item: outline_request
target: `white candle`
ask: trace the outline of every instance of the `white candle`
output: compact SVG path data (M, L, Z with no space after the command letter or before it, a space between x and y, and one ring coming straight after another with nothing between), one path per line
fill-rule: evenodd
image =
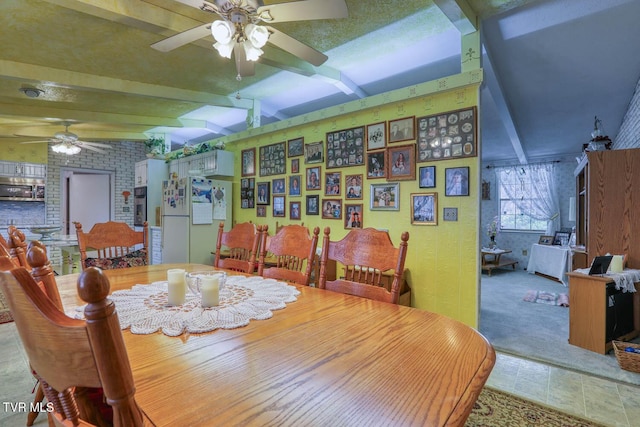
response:
M207 276L201 277L201 284L200 288L201 294L201 305L204 307L211 307L219 305L219 275L215 275L213 276Z
M168 304L176 306L184 304L185 300L186 290L185 269L170 269L167 271L168 285Z

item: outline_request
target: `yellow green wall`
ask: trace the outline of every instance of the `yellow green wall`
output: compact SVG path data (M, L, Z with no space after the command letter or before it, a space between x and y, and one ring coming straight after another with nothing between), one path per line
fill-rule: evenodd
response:
M478 186L480 162L479 157L436 161L417 164L416 174L419 166L436 165L436 189L420 189L417 181L400 181L400 211L369 211L370 184L386 182L380 179L366 180L366 166L330 169L331 172L342 171L343 183L345 174L364 174L363 201L346 201L342 194L343 203L362 203L364 210L363 227L387 228L393 241L397 245L402 231L409 231L410 235L406 264L408 281L412 289L412 306L446 315L477 328L479 269L478 242L479 195ZM479 105L479 90L482 74L480 69L361 100L254 129L225 138L226 149L234 152L235 168L233 199L234 222L252 221L259 224L268 224L270 230L275 229L275 223L285 224L303 222L308 228L331 226L331 240L338 240L346 234L342 220L329 220L305 215L305 194L320 194L320 199L337 197L324 196L324 184L321 191L305 191L304 176L307 166L300 156L300 173L303 177L302 197L286 196L286 218L274 218L271 213L272 205L267 206L267 218L257 218L255 209L240 209L241 150L303 137L306 144L324 140L327 132L411 116L419 117ZM411 225L410 193L438 192L438 226ZM470 197L444 197L445 168L470 166ZM301 201L302 217L300 221L289 220L289 201ZM458 222L442 221L443 207L458 207ZM269 181L286 175L262 177L255 175L256 183ZM291 172L291 159L287 159L287 173ZM326 171L325 164L321 164L323 179Z
M2 142L0 145L0 160L19 162L46 164L48 160L47 156L48 144L46 143L32 144L22 144L15 142Z

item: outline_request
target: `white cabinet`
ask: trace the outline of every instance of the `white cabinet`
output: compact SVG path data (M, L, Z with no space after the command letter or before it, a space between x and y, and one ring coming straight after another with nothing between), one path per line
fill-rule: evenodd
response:
M215 150L208 152L194 155L170 161L169 170L170 175L175 175L179 178L197 175L198 176L224 176L233 177L234 173L234 160L232 152L221 150Z
M34 178L46 179L46 164L39 164L20 162L0 161L0 176Z
M148 181L147 172L148 168L147 167L147 161L143 161L135 163L135 180L134 187L142 187L147 186L147 179Z

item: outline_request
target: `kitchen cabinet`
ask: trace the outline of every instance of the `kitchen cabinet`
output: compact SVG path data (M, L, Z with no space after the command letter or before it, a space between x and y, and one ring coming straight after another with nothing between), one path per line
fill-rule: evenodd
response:
M149 159L135 163L135 188L145 187L146 189L143 194L138 194L137 189L134 195L135 201L135 224L140 225L145 221L152 225L158 225L156 215L156 211L159 211L162 201L162 182L168 179L168 165L164 160L154 159Z
M234 177L234 160L232 152L221 150L210 151L170 161L169 168L169 173L176 178L181 178L191 176L196 176L219 177L225 176L230 177Z
M0 176L14 177L35 178L46 179L46 164L40 164L21 162L0 161Z
M636 213L640 211L640 149L626 149L624 150L610 150L589 152L574 173L576 180L576 245L585 251L587 258L587 264L591 264L594 256L609 254L627 254L627 268L640 268L640 216Z

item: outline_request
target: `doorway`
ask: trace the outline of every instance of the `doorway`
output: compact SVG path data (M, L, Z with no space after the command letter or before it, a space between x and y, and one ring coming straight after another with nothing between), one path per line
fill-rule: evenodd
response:
M106 171L82 169L63 169L61 170L62 218L62 227L65 234L75 234L75 228L72 223L76 221L81 223L84 231L89 231L95 223L106 222L114 218L114 197L115 177L113 171Z

